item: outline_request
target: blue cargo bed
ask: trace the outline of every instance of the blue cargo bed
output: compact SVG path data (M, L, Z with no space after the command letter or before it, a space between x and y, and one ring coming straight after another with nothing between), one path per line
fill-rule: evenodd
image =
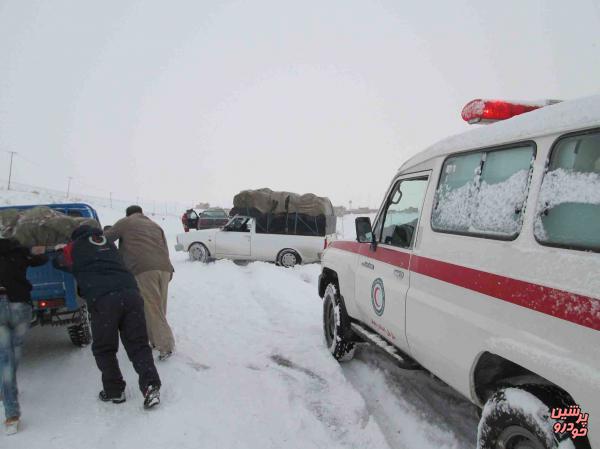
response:
M35 309L40 305L35 303L44 300L52 300L63 299L65 308L71 312L79 308L77 301L76 293L75 280L71 274L55 269L52 265L52 259L56 256L55 252L47 253L51 260L42 266L36 267L30 267L27 272L28 280L32 283L33 287L31 294Z
M70 325L69 334L74 344L83 345L89 343L89 329L77 328L83 326L88 326L87 318L87 310L82 300L78 300L75 280L71 274L55 269L52 264L52 260L57 256L58 252L52 250L45 253L51 259L45 264L38 267L30 267L27 272L27 277L33 288L31 293L34 316L33 324ZM67 215L77 217L92 218L99 222L97 212L90 206L83 203L68 203L67 204L21 205L0 207L0 210L7 209L27 210L39 206L45 206Z

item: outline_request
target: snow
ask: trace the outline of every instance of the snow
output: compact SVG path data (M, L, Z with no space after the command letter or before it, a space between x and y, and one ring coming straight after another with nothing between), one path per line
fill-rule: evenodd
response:
M374 221L377 214L368 214L364 215L352 214L347 214L342 217L338 217L337 222L337 239L356 240L356 233L355 222L356 218L365 216L371 219L372 226L375 225Z
M477 426L476 407L426 372L403 371L370 347L360 347L354 360L341 366L325 348L322 327L322 302L316 292L320 266L315 264L285 269L261 262L240 266L226 260L205 265L188 261L185 254L170 251L176 272L170 287L168 317L175 334L177 351L168 361L156 364L163 381L161 406L149 412L143 410L135 374L122 349L118 354L127 384L127 402L119 405L103 403L97 399L101 379L89 348L72 347L64 328L33 328L29 333L19 374L23 419L20 433L10 437L0 434L0 447L9 449L120 448L238 448L242 449L295 448L427 449L432 448L473 448ZM48 203L56 200L47 196L3 191L2 204ZM180 217L156 215L173 249L175 235L181 231ZM121 218L124 211L97 206L103 226ZM340 231L350 237L355 230L352 215L340 220Z
M408 160L400 167L400 171L419 164L433 158L445 155L452 152L491 146L497 144L511 142L544 135L594 127L600 125L600 94L588 97L564 102L548 106L502 121L489 125L479 125L467 132L446 138L414 156Z
M436 203L437 207L434 211L432 218L432 223L436 229L441 229L449 231L463 231L469 229L471 210L473 206L472 199L476 189L474 183L470 182L460 187L452 190L445 186L441 186L437 193Z
M596 173L588 173L580 172L559 168L546 174L544 180L540 193L539 201L541 206L552 208L559 204L570 202L589 204L600 205L600 174Z
M488 233L508 236L513 235L519 231L522 223L522 215L514 212L521 209L526 197L526 188L530 173L526 170L520 170L505 181L491 184L483 181L477 190L475 183L470 182L456 189L450 190L443 186L438 190L437 197L438 205L433 215L433 223L436 228L451 231L466 231L476 233Z
M548 241L548 237L543 225L542 214L544 210L548 210L560 204L569 203L600 205L600 174L596 173L584 173L560 168L547 173L544 178L538 201L538 213L536 216L534 231L537 238L542 241Z
M535 421L540 430L545 431L546 445L550 447L555 437L552 426L556 420L550 418L548 406L529 392L516 388L506 388L503 395L487 403L483 410L478 432L478 439L490 430L485 423L494 414L499 412L512 414L517 413L528 416Z
M520 230L522 221L522 214L515 212L521 210L526 198L526 188L529 177L529 170L521 170L513 175L504 182L489 184L484 181L481 185L477 197L476 202L477 206L474 211L473 222L473 228L482 232L495 233L506 235L514 235Z

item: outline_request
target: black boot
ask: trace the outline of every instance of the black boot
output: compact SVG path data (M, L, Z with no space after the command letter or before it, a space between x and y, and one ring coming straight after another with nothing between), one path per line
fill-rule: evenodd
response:
M156 387L150 384L146 389L144 393L144 408L149 409L154 407L160 404L160 387Z
M103 389L99 394L99 399L104 402L112 402L116 404L118 404L122 403L126 401L125 394L124 392L119 393L121 394L115 395L108 395Z

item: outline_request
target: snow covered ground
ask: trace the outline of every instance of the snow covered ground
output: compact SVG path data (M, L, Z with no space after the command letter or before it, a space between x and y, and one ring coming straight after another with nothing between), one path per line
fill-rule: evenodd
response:
M476 409L438 380L423 372L404 372L370 347L360 348L354 361L340 366L324 348L321 325L321 301L315 290L320 267L314 264L286 270L264 262L240 266L226 260L204 265L187 261L185 254L171 252L176 271L170 290L168 316L176 336L177 352L170 360L157 364L163 383L161 407L149 412L143 411L134 371L121 350L120 360L127 383L127 402L118 406L97 401L101 381L89 348L79 349L72 346L64 328L35 328L30 331L19 376L23 414L22 432L10 438L0 434L0 447L12 449L119 448L250 448L365 448L381 449L474 448L477 422ZM53 200L39 195L0 192L0 204L37 203ZM155 216L172 242L182 227L176 217ZM122 211L99 207L98 211L103 224L110 224L122 216ZM343 234L353 235L353 216L343 219Z

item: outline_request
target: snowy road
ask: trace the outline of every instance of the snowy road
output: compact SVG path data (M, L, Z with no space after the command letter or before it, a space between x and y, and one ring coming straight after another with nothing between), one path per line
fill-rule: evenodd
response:
M475 408L439 381L422 372L407 372L399 369L369 347L358 350L356 360L340 366L324 348L321 326L321 301L316 292L319 265L283 269L266 263L253 263L242 267L226 260L206 265L188 262L183 254L172 254L176 271L171 287L168 314L177 339L177 354L157 366L164 382L161 407L150 412L143 411L135 374L121 350L120 360L127 383L127 403L119 405L102 403L96 399L100 388L99 375L89 348L77 349L70 344L64 328L33 328L29 334L20 376L23 417L22 432L12 437L0 436L0 447L9 449L122 448L245 448L336 448L385 449L474 448L477 420ZM162 221L170 238L178 231L177 219ZM110 216L110 211L103 210L100 217Z
M255 263L242 268L226 260L205 266L177 259L175 277L171 291L169 315L176 335L178 350L176 356L158 367L164 383L161 409L149 413L143 411L134 373L125 359L121 358L127 381L127 404L117 405L100 403L95 397L99 388L99 376L89 349L76 349L71 346L63 329L32 329L21 373L22 403L24 414L23 432L7 441L9 447L28 449L167 447L194 448L428 448L470 448L475 437L476 419L475 409L438 381L421 372L403 372L369 348L362 350L356 360L341 367L330 356L322 343L320 298L316 295L317 264L287 271L269 264Z

